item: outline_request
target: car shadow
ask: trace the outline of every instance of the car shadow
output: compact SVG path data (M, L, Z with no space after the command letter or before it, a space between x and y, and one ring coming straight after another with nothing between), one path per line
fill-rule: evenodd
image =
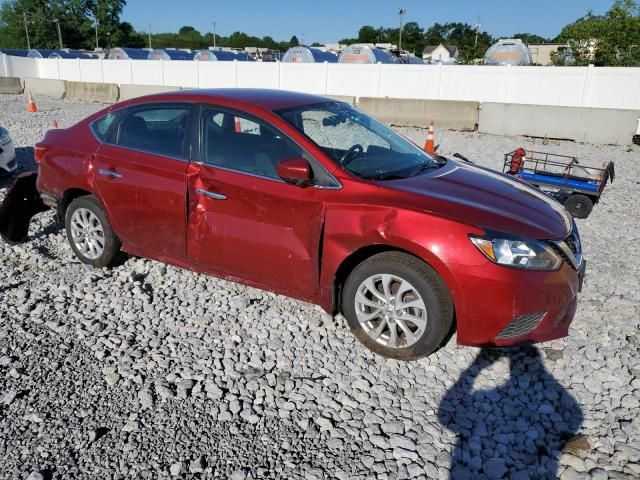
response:
M438 415L440 422L458 436L451 459L450 479L501 478L519 479L557 478L558 459L567 441L574 437L582 425L583 415L579 404L544 367L539 349L533 347L504 350L482 349L474 361L446 393L439 406ZM496 363L502 363L509 376L503 384L490 388L474 385L484 383L481 373Z

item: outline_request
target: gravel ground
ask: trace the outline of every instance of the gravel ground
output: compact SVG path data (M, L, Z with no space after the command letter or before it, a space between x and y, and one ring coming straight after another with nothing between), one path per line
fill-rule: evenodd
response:
M136 257L113 269L96 270L78 262L49 212L32 223L32 242L14 247L0 242L0 478L221 478L454 479L638 478L640 474L640 292L640 220L637 178L640 149L490 136L471 133L436 132L443 153L460 152L484 165L500 168L503 153L520 147L570 154L595 163L615 159L618 177L587 220L578 221L590 269L569 338L532 348L497 352L455 347L455 339L431 357L409 364L376 357L355 341L342 317L332 318L313 305ZM39 113L27 114L22 96L0 96L0 124L10 130L17 144L21 170L32 165L32 145L41 139L54 116L64 128L102 106L38 98ZM424 130L402 129L405 134L422 143ZM0 179L0 198L11 179Z

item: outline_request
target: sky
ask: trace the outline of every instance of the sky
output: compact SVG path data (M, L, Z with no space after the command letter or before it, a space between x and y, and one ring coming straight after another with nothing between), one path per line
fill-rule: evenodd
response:
M131 23L137 31L147 31L150 23L152 33L177 32L181 26L189 25L204 33L213 30L212 21L216 22L216 34L227 36L237 30L261 37L268 35L279 41L288 40L295 34L303 45L314 42L327 43L336 42L340 39L357 37L357 30L364 25L394 27L399 24L398 12L401 7L406 9L404 22L416 21L424 28L434 23L461 22L475 25L479 16L481 29L496 37L510 36L515 33L534 33L551 38L555 37L563 26L574 21L592 10L597 14L603 13L610 8L614 0L448 0L435 1L423 0L238 0L232 1L210 0L128 0L121 19Z

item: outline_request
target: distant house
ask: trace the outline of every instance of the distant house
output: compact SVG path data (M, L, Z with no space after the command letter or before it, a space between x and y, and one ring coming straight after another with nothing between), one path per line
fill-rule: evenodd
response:
M553 65L553 54L561 52L567 48L567 44L529 44L528 46L532 56L533 64L538 65L546 66Z
M436 46L426 46L423 51L422 56L423 60L427 63L437 64L440 63L455 63L458 55L458 48L454 46L440 44Z

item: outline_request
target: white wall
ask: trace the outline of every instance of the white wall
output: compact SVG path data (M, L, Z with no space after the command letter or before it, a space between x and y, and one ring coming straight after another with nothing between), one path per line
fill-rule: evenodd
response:
M34 60L24 57L8 56L0 53L0 75L10 77L18 77L22 78L27 77L38 77L38 67Z
M31 59L1 55L0 64L0 76L32 77L123 84L172 86L189 88L240 87L257 87L294 90L321 94L364 97L410 98L432 100L453 100L560 106L576 106L621 109L640 109L640 68L465 66L443 65L388 65L306 64L245 62L204 62L123 60Z

